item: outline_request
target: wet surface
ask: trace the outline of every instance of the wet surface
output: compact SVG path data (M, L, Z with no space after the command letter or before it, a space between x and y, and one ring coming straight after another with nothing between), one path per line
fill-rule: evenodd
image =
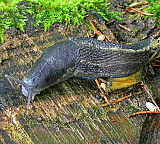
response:
M35 101L32 101L29 109L26 108L27 99L20 92L13 88L4 76L6 74L12 75L19 79L23 79L26 74L31 68L33 64L41 55L44 49L56 43L69 38L81 36L88 36L88 34L94 36L94 34L86 25L74 26L71 25L67 26L62 24L55 24L46 32L44 32L42 27L33 28L32 34L27 30L25 34L15 29L6 32L5 37L5 43L1 47L2 54L0 64L0 139L2 143L80 143L97 143L106 144L111 143L116 144L120 143L127 144L133 144L145 141L141 138L148 132L149 128L151 131L146 137L149 143L156 139L159 143L159 116L157 115L150 116L142 115L129 118L128 115L134 112L146 110L145 104L148 99L148 97L140 84L124 89L113 91L110 92L108 98L112 101L118 98L122 97L122 93L126 95L131 94L134 96L115 105L103 108L101 104L105 101L100 96L101 94L94 81L76 79L74 78L49 88L45 90L35 97ZM139 34L138 38L136 34L132 37L131 33L121 30L118 35L115 31L114 32L119 42L122 38L127 42L137 41L146 36ZM155 97L159 98L159 95L156 95L159 89L158 84L159 80L151 78L157 85L152 89L155 90ZM110 28L117 26L118 21L115 21L113 26L109 25ZM159 78L159 68L156 73ZM142 94L135 94L141 90ZM136 23L134 24L138 27Z

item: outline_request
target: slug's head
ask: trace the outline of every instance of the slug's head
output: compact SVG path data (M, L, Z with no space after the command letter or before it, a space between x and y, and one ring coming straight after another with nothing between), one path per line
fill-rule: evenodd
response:
M27 109L28 108L29 108L30 101L33 100L34 100L35 95L40 93L40 91L37 91L32 88L23 81L21 80L19 80L13 77L14 76L5 75L5 76L11 84L13 87L14 87L11 81L12 80L16 82L17 83L22 85L22 92L24 96L28 97Z

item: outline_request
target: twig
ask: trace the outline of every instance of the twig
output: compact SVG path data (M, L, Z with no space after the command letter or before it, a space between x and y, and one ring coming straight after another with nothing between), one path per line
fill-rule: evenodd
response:
M151 99L153 103L154 103L157 108L157 109L160 113L160 110L152 95L150 91L147 86L148 85L146 85L143 83L142 82L143 87L145 90L147 94Z
M126 96L125 96L118 99L113 102L112 104L117 104L119 102L132 96L131 94Z
M92 22L93 21L89 21L89 22L98 36L100 36L101 35L99 31L97 29Z
M145 111L141 112L137 112L130 115L129 114L129 118L135 116L135 115L146 114L151 113L155 114L159 114L160 112L156 112L148 111Z
M160 65L152 65L155 67L160 67Z
M144 15L150 16L154 16L153 15L152 13L147 13L134 8L129 8L129 10L132 10L136 12L140 13Z
M129 5L130 8L133 7L144 5L148 5L148 2L136 2Z
M102 94L104 98L107 103L107 104L111 104L106 96L99 83L97 79L95 81Z
M132 28L128 28L120 24L119 25L119 26L126 30L130 32L132 31Z
M117 104L119 102L132 96L131 93L130 95L124 96L116 100L112 103L110 104ZM101 106L108 106L108 104L104 104Z

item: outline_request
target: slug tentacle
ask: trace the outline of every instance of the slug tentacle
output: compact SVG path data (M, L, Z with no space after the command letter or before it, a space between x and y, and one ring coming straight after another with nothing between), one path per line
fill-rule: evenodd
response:
M23 81L15 78L13 76L5 75L5 76L7 79L11 84L11 85L15 88L12 83L11 80L12 80L22 85L22 92L24 96L28 97L27 108L29 108L30 101L33 100L34 100L35 95L40 93L41 92L37 91L34 90Z
M27 85L24 81L14 78L13 76L5 75L5 76L9 82L10 82L13 87L14 87L12 84L11 80L12 80L19 83L19 84L23 85L27 87Z

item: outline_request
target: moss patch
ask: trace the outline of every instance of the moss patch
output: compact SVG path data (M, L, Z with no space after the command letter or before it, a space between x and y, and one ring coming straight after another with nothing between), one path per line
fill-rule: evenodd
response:
M44 27L45 32L48 28L49 28L55 23L61 23L65 22L67 24L71 23L75 25L77 25L85 22L84 19L87 15L87 12L91 11L97 11L97 12L103 19L108 21L109 20L113 18L120 19L122 19L119 17L120 13L116 12L110 12L108 11L110 3L108 1L100 0L90 0L92 1L86 0L57 0L51 1L37 0L33 2L33 0L25 1L18 3L14 1L10 2L4 1L0 3L0 14L1 12L0 19L0 36L2 44L4 41L4 30L6 29L10 29L11 27L15 27L23 31L24 32L25 31L24 27L28 19L27 14L31 15L32 17L36 19L34 26L39 26L41 23ZM21 5L20 4L20 3L26 3Z
M146 9L146 12L152 13L153 15L153 17L157 17L157 20L160 21L160 1L154 0L146 0L149 2L150 6L150 7Z

